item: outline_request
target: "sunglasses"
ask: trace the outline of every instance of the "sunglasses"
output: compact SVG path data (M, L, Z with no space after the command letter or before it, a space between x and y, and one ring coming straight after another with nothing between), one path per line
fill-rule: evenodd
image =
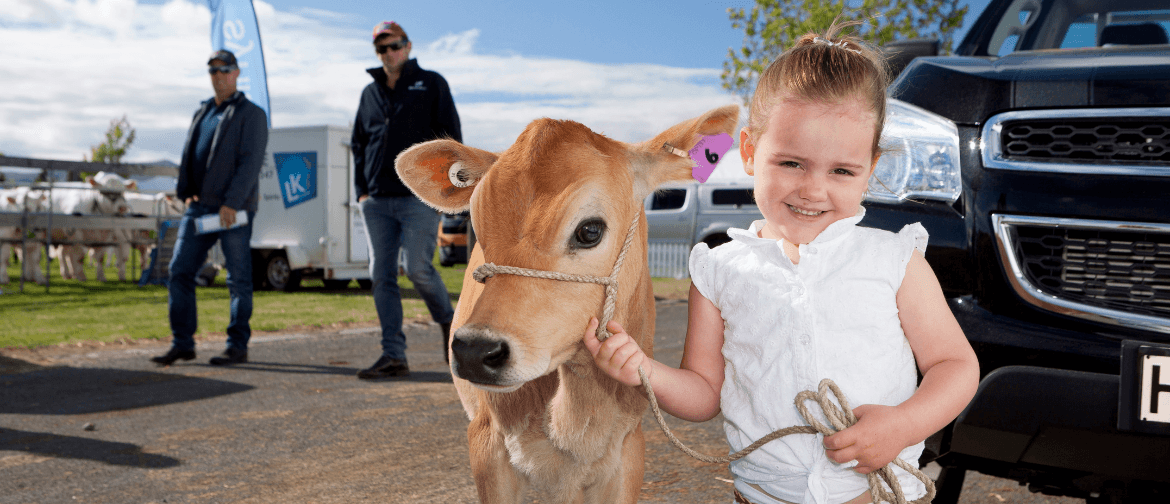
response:
M382 45L376 45L376 50L378 54L384 54L388 50L398 51L407 46L409 42L405 37L404 39L386 44Z
M208 68L208 72L213 75L217 72L224 74L230 73L232 71L237 69L238 67L234 65L226 65L222 66L213 66Z

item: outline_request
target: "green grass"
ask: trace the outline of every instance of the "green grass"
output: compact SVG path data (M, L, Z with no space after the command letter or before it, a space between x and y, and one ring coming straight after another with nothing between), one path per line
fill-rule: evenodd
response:
M135 282L119 282L114 268L106 268L107 283L93 281L95 270L86 262L87 282L61 279L56 263L52 267L50 288L26 282L22 293L16 276L10 284L1 286L0 305L0 347L36 347L84 341L111 341L142 339L165 339L171 337L167 317L167 289L162 285L138 287ZM319 328L378 322L372 295L354 282L346 290L325 290L321 279L306 279L298 292L255 291L251 324L254 331L279 331L297 328ZM225 273L221 272L212 286L196 288L199 328L198 337L225 331L229 316L229 295L225 282ZM429 317L429 313L408 279L400 277L405 318ZM447 268L435 264L454 299L460 293L465 265ZM10 276L19 274L18 265L9 267Z
M118 282L114 268L107 268L106 277L113 280L102 284L93 280L95 272L87 260L87 282L61 279L55 262L51 271L51 285L47 292L44 286L26 282L23 293L19 291L19 276L13 278L14 282L0 287L0 348L19 347L37 347L85 341L112 341L146 339L165 339L170 337L167 315L167 290L163 285L139 287L133 282ZM358 289L354 281L347 290L325 290L320 279L306 279L298 292L255 291L252 324L253 331L284 331L299 328L320 328L376 324L377 317L370 291ZM213 286L196 288L200 337L223 333L228 322L229 296L225 283L225 273L221 272ZM408 278L398 277L403 296L404 319L429 318L429 313ZM654 292L661 297L685 300L690 281L654 278ZM455 303L462 286L465 265L450 267L439 266L436 259L435 265ZM19 275L19 265L9 267L9 275Z

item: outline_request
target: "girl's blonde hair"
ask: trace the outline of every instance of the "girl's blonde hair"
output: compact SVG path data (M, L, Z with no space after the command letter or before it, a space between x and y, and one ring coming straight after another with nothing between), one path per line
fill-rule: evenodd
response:
M879 145L886 112L886 90L889 80L885 56L878 50L857 38L838 33L844 28L861 24L857 21L844 23L834 22L824 34L808 33L799 38L794 45L776 58L760 76L750 104L748 125L752 142L757 142L766 129L770 112L779 100L793 98L811 102L838 103L854 98L859 98L870 107L876 118L873 146L874 156L881 152Z

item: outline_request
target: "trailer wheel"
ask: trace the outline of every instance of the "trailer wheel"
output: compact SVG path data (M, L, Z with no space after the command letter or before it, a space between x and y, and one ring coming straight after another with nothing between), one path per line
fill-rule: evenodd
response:
M264 251L252 249L252 278L254 290L267 290L272 288L267 282L266 273L267 257Z
M299 289L302 275L301 271L293 271L284 252L277 251L269 255L265 269L265 277L266 283L274 289L289 292Z

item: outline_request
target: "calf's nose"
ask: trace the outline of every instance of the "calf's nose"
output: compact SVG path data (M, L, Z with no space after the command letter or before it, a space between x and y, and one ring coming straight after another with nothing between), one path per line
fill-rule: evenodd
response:
M453 337L451 344L454 370L459 377L475 383L494 384L503 368L507 365L510 355L509 347L505 341L478 337L460 337L457 332Z

